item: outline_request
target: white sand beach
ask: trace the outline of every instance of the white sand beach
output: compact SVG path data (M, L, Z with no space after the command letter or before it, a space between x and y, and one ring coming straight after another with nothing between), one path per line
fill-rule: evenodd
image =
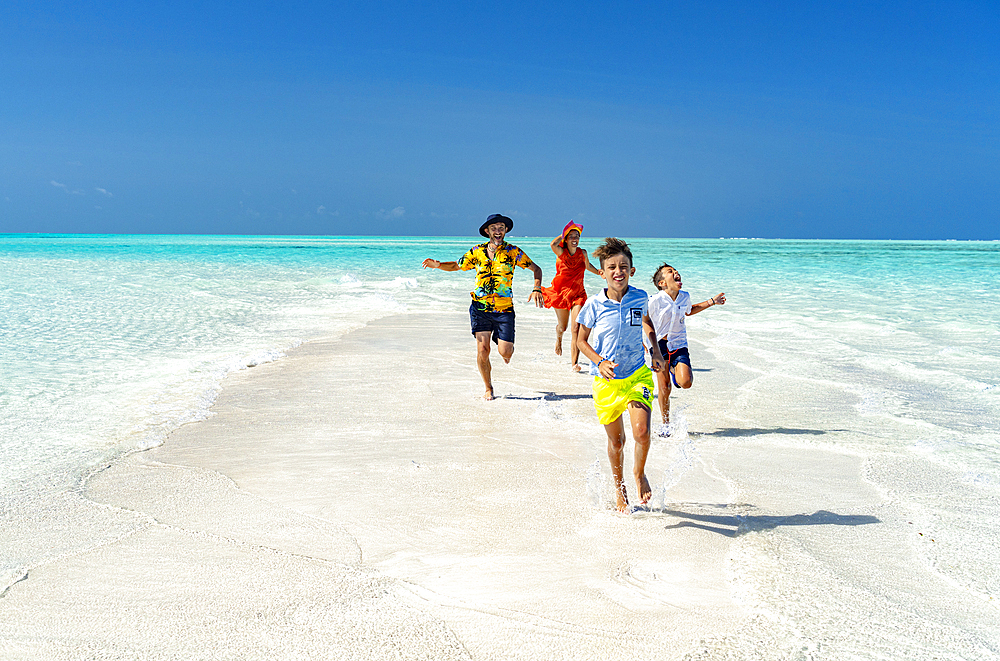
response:
M497 402L484 402L466 317L457 313L387 317L338 339L306 343L281 360L229 376L208 420L184 426L159 447L129 456L89 478L82 495L136 520L137 531L111 543L38 566L7 591L0 605L3 659L698 659L997 658L996 603L975 597L927 563L907 511L865 477L878 464L823 440L828 435L866 433L863 421L842 414L850 404L793 383L766 380L747 354L733 361L722 350L698 353L695 387L673 399L681 426L673 437L654 440L648 467L655 494L650 507L630 515L614 512L604 437L589 400L591 377L570 372L566 359L553 356L550 318L535 310L519 318L517 349L509 367L493 356Z

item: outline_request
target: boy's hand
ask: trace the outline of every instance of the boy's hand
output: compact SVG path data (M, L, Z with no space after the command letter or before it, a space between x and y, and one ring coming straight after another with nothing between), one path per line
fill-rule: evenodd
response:
M654 352L651 352L650 361L651 362L650 369L654 372L660 372L665 367L665 362L662 356L658 350Z
M543 308L544 306L544 299L541 291L537 290L533 290L529 296L528 302L535 302L536 307Z
M598 368L601 377L608 381L612 380L614 377L615 370L618 364L608 359L600 361Z
M422 264L423 268L439 268L441 263L440 261L429 258L424 260Z
M724 305L726 301L725 293L721 293L716 296L712 298L713 305L717 304L720 305Z

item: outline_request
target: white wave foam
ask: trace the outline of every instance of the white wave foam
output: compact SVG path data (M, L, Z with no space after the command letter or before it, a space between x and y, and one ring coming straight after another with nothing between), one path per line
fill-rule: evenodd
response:
M390 281L376 283L375 286L381 289L388 289L392 290L401 289L415 289L419 287L419 284L416 278L406 277L397 277Z

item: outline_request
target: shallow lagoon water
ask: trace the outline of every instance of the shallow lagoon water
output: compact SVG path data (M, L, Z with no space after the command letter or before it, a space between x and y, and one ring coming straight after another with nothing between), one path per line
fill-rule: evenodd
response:
M421 270L422 258L457 259L475 238L159 237L4 236L0 264L7 286L0 300L3 343L0 439L0 483L3 512L2 590L44 562L121 538L139 524L122 513L96 506L79 493L84 477L124 454L160 444L183 423L206 418L228 374L277 359L302 342L338 336L388 314L463 313L472 276ZM691 319L692 343L721 364L754 376L724 398L730 418L753 421L751 436L737 427L680 434L685 442L659 450L676 453L657 485L656 507L670 507L669 486L696 461L700 440L733 439L735 456L749 447L827 448L860 458L865 478L901 510L917 534L922 562L978 600L995 601L999 589L994 525L1000 513L1000 306L996 292L1000 270L1000 243L866 242L635 239L636 285L643 286L662 260L678 268L696 301L725 290L730 302ZM807 574L815 557L808 548L769 548L773 538L739 536L739 551L730 560L734 586L750 606L780 621L811 600L800 583L766 570L776 553ZM541 263L549 281L553 262L546 239L511 238ZM519 324L552 325L551 313L520 306ZM540 425L551 415L563 416L562 424L588 424L547 403L534 412ZM603 485L599 475L579 478L591 484L590 505L600 508ZM759 493L782 488L773 475L761 475ZM515 296L526 299L531 280L515 277ZM733 528L767 524L749 512ZM682 422L684 401L699 397L698 385L677 399ZM588 275L592 293L600 282Z

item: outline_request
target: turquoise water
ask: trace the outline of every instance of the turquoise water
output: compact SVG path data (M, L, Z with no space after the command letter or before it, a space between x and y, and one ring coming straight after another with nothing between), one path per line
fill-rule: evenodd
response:
M0 362L0 506L0 591L40 561L123 534L122 524L73 495L83 475L121 453L156 445L181 424L205 417L227 373L276 359L302 341L341 334L384 315L417 312L465 314L473 276L421 269L424 257L453 261L479 239L468 237L254 237L9 235L0 237L0 339L4 348ZM696 302L724 290L730 303L698 318L697 328L715 357L775 380L802 383L802 391L853 397L855 415L871 421L870 436L839 440L858 453L909 453L956 476L961 498L981 501L979 524L1000 513L1000 243L637 239L631 241L637 271L634 284L651 288L648 279L662 260L679 269ZM510 238L544 267L546 285L555 267L547 238ZM960 577L979 595L1000 592L996 577L970 569ZM820 397L785 403L782 415L792 418L823 401ZM991 542L978 524L963 545L977 549ZM515 277L515 300L527 299L531 279ZM934 506L946 508L954 493L934 496ZM583 246L592 250L597 240L585 236ZM600 280L587 276L592 294Z

